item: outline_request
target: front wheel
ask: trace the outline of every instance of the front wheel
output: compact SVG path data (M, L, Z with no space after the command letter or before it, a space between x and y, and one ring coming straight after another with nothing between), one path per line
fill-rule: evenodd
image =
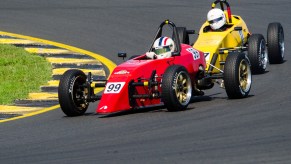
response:
M264 38L263 35L259 34L254 34L250 36L248 43L248 55L251 65L251 70L253 74L261 74L265 72L267 66L268 58L268 57L266 49L266 43Z
M282 25L279 23L270 23L268 27L267 34L267 38L268 52L269 60L270 64L278 64L283 63L284 59L284 33Z
M173 65L168 68L165 72L162 78L162 100L168 111L178 111L186 109L190 102L192 95L192 85L190 77L188 72L185 68L185 67L177 65Z
M251 89L252 77L249 59L248 59L244 53L236 53L238 54L234 54L228 55L225 63L224 72L224 83L227 95L228 95L229 99L234 99L247 97Z
M88 107L89 103L85 101L88 94L88 90L83 86L86 84L86 76L83 71L74 69L72 69L65 72L60 80L58 91L59 102L62 110L67 116L78 116L83 115L86 111Z

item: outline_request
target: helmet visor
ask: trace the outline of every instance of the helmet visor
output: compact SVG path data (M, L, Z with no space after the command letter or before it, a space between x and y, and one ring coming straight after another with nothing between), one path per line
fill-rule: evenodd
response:
M222 20L223 18L224 17L221 17L208 21L210 24L216 23Z
M166 46L162 47L158 47L154 48L154 50L155 54L160 55L158 54L162 54L170 51L170 46Z

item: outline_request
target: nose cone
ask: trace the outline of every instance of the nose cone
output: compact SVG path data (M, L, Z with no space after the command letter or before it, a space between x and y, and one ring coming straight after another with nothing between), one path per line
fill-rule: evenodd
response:
M96 110L96 112L100 114L104 114L118 112L124 110L130 109L128 92L128 88L124 84L120 82L108 82L103 93L100 101L98 106ZM124 85L120 85L120 84L122 84Z

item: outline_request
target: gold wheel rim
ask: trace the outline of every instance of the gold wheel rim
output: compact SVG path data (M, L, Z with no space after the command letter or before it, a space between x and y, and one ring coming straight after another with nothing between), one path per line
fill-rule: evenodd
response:
M245 60L243 60L240 62L239 69L239 80L240 86L243 91L245 91L249 90L250 86L250 79L251 77L250 68L248 64Z
M192 92L190 80L188 76L183 72L180 72L176 81L176 86L175 90L177 98L180 103L184 105L185 104L186 104L190 101L191 97L191 92Z

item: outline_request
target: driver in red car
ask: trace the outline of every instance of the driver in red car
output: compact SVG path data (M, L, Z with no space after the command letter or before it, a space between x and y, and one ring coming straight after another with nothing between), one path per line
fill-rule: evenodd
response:
M175 44L173 40L169 37L160 37L155 41L152 49L154 50L151 52L146 52L146 56L151 59L161 59L171 57L171 53L174 52L175 48Z
M173 40L169 37L160 37L155 41L152 50L154 51L150 52L146 52L146 56L151 59L160 59L172 57L171 56L175 49L175 44ZM198 89L195 84L193 92L196 95L204 95L204 92Z
M215 8L213 9L212 9L208 12L207 17L207 21L208 21L211 28L210 32L211 31L224 31L228 28L224 25L226 25L226 17L224 13L221 9Z

